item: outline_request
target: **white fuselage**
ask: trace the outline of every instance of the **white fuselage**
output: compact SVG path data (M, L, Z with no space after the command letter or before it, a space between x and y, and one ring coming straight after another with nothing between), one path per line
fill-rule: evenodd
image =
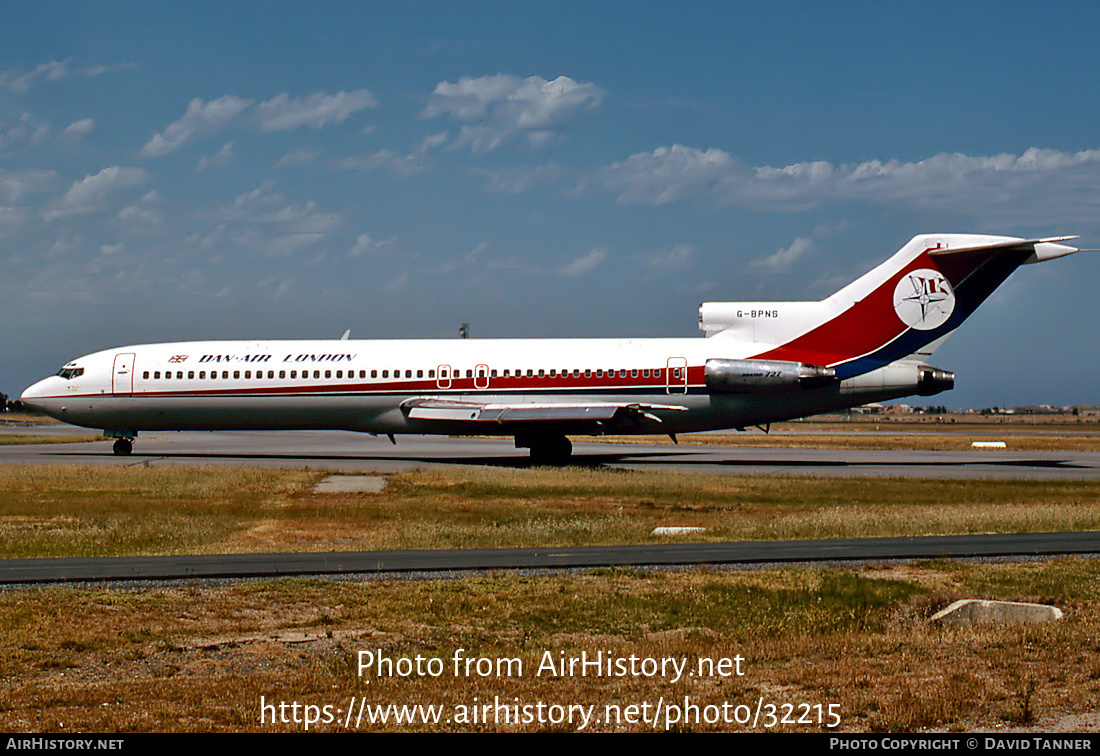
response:
M378 433L464 433L515 434L515 425L472 423L457 419L419 421L400 409L410 399L427 397L491 405L640 404L653 407L652 416L616 433L676 433L753 425L914 393L916 382L912 368L897 375L865 376L822 389L762 395L710 393L704 384L704 364L711 358L746 359L762 351L762 345L719 338L617 339L219 341L127 346L91 354L67 364L62 372L83 371L71 377L51 376L26 389L23 400L53 416L75 424L121 432L146 430L339 429ZM579 425L565 432L601 432Z

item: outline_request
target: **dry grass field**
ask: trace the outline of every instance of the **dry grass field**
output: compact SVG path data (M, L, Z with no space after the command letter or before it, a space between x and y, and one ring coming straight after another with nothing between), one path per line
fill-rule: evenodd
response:
M963 451L971 449L974 441L1004 441L1007 449L1021 451L1100 451L1100 419L1091 414L1086 417L1064 415L1042 416L976 416L969 413L941 416L860 416L849 420L839 416L773 424L767 434L756 428L741 432L687 434L676 439L680 444L698 446L726 446L880 450ZM669 437L605 436L595 440L607 442L672 444Z
M98 441L102 441L102 436L94 434L53 435L26 433L5 433L0 435L0 445L24 445L70 443L82 443Z
M818 713L835 711L838 731L1009 730L1067 731L1100 728L1100 562L1076 559L1022 564L919 564L885 567L656 572L610 570L546 576L502 574L450 579L348 581L288 580L130 587L53 587L0 592L0 727L8 731L303 731L308 710L314 731L558 731L745 731L754 727L737 719L764 705L756 730L821 731L829 729ZM927 617L956 597L973 595L1050 602L1065 610L1065 620L1047 625L974 628L934 628ZM582 652L623 658L684 660L695 670L699 659L741 658L741 674L569 676L541 666L545 659L577 658ZM440 676L358 673L362 651L393 660L437 660ZM488 660L513 659L519 664L483 675L453 668L455 654ZM393 707L433 706L439 722L396 723ZM532 717L517 724L502 709L472 722L471 706L502 702ZM615 717L631 706L637 707L634 722ZM563 712L554 707L581 707L571 723ZM345 710L368 712L347 726ZM730 722L706 722L726 707ZM802 720L783 722L786 705ZM261 700L288 708L261 710Z
M593 570L562 574L455 575L429 579L285 580L10 588L0 591L0 729L11 731L301 731L307 711L317 716L310 730L344 731L347 709L363 710L351 730L677 730L753 730L745 713L762 709L755 730L821 731L834 711L844 732L999 729L1079 730L1100 728L1100 564L1087 558L1020 563L928 563L726 571ZM1100 505L1096 484L982 481L850 480L691 475L582 469L461 469L393 474L381 493L316 493L317 471L301 470L36 467L0 469L0 557L643 543L655 525L702 525L712 540L1098 529ZM1043 601L1061 607L1066 619L1049 625L948 629L929 625L931 614L959 597ZM683 660L694 670L699 660L742 657L744 674L571 676L537 670L545 659L577 658L582 652L624 659ZM359 676L360 651L393 660L436 659L443 675ZM487 660L516 659L524 674L454 675L451 664L456 652ZM395 723L401 706L433 705L439 722ZM472 718L486 702L514 707L519 724L501 707Z

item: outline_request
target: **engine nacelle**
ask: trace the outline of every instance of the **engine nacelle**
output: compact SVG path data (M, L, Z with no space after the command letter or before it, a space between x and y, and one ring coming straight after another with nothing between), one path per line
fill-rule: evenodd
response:
M922 364L918 369L918 396L929 396L953 389L954 385L954 373Z
M893 395L884 398L892 398L911 395L930 396L952 389L954 385L954 373L924 364L902 363L895 363L846 379L840 385L840 392L847 394L862 394L868 397L865 401L882 401L883 392Z
M812 389L829 385L836 380L835 369L789 361L708 359L705 364L704 380L708 390L717 393L778 393Z

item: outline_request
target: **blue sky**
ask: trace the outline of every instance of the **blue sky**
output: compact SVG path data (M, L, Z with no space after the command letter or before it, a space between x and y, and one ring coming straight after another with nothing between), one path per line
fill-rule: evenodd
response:
M1086 3L771 3L221 3L7 4L0 39L0 390L13 394L77 355L128 343L217 338L302 338L451 337L468 320L474 337L697 335L697 305L706 300L821 299L886 257L917 233L1081 234L1080 246L1100 248L1099 5ZM932 364L957 372L957 390L942 397L949 406L1100 403L1098 254L1084 253L1018 271L935 356Z

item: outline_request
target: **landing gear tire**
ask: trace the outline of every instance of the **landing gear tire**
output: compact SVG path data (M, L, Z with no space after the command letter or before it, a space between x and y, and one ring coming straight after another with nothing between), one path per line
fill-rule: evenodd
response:
M530 448L531 460L538 464L559 465L568 463L572 450L572 444L566 436L550 436L531 440Z
M113 449L113 454L120 456L126 456L130 455L133 449L133 443L131 439L119 438L114 442Z

